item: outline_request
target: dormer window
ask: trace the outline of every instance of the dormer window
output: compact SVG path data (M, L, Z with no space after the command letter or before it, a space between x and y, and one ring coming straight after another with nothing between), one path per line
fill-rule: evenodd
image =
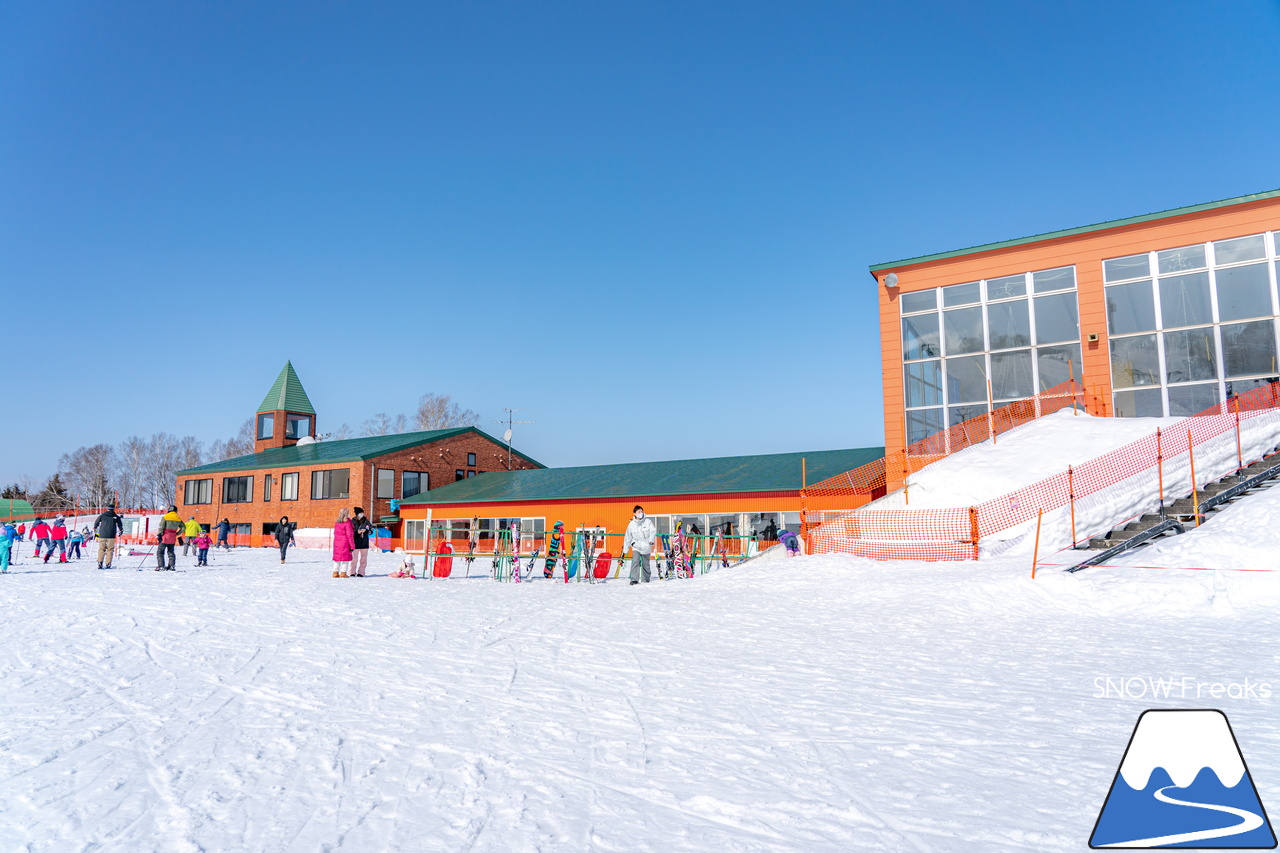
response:
M257 439L262 440L274 438L274 415L271 413L259 413L257 417Z

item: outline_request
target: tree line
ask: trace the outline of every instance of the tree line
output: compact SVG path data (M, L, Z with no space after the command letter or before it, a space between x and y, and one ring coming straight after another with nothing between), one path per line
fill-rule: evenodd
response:
M24 476L0 491L0 498L26 500L39 510L64 510L78 507L102 507L114 504L121 508L164 507L176 502L176 472L185 469L253 453L255 418L249 417L231 438L214 440L207 447L196 436L177 437L161 431L147 438L135 434L116 445L102 443L81 447L60 457L57 470L41 486L39 478ZM413 415L379 413L363 422L358 434L347 424L321 436L322 441L477 425L481 417L453 401L451 395L428 393L422 397Z

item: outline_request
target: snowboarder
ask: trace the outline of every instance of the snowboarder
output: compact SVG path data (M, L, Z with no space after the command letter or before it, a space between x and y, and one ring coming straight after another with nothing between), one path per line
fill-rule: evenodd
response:
M95 534L99 544L97 558L98 568L103 570L105 561L105 568L110 569L114 558L117 536L123 532L123 523L121 518L116 512L113 504L96 518L95 525Z
M336 578L354 576L350 570L355 541L354 534L354 526L349 519L349 511L344 506L340 511L334 527L332 553L335 568L332 576Z
M651 579L651 572L649 564L649 557L655 546L656 528L652 520L647 518L641 506L637 504L633 509L633 518L627 527L621 552L624 556L629 546L632 551L632 564L630 574L630 585L636 585L642 581L648 583Z
M374 528L361 507L355 507L353 523L354 544L352 562L352 572L355 576L364 577L367 567L369 548L369 538L374 532Z
M195 541L202 531L201 525L195 520L195 516L191 515L184 526L183 557L187 556L190 550L196 550Z
M293 534L296 524L291 523L287 516L282 516L276 527L274 535L280 549L280 562L284 564L288 546L292 542Z
M176 545L186 527L177 512L176 506L172 505L163 517L157 530L158 547L156 552L157 560L156 571L176 571Z

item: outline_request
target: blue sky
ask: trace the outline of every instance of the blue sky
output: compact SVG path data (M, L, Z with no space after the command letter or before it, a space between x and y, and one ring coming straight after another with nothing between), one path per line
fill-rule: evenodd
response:
M450 393L489 422L518 406L517 446L548 465L566 465L881 445L882 434L874 284L867 265L1280 187L1280 7L1274 2L884 3L644 3L13 3L0 6L0 276L8 362L36 368L12 371L7 416L0 420L0 481L51 474L62 451L162 431L212 440L234 433L290 358L316 406L322 432L384 412L412 411L423 391Z

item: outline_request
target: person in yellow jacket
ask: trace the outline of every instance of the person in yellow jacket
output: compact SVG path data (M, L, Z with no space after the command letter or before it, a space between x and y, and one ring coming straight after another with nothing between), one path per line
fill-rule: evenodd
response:
M202 531L202 527L195 519L193 514L185 524L184 528L183 557L187 556L189 551L196 551L195 540Z

